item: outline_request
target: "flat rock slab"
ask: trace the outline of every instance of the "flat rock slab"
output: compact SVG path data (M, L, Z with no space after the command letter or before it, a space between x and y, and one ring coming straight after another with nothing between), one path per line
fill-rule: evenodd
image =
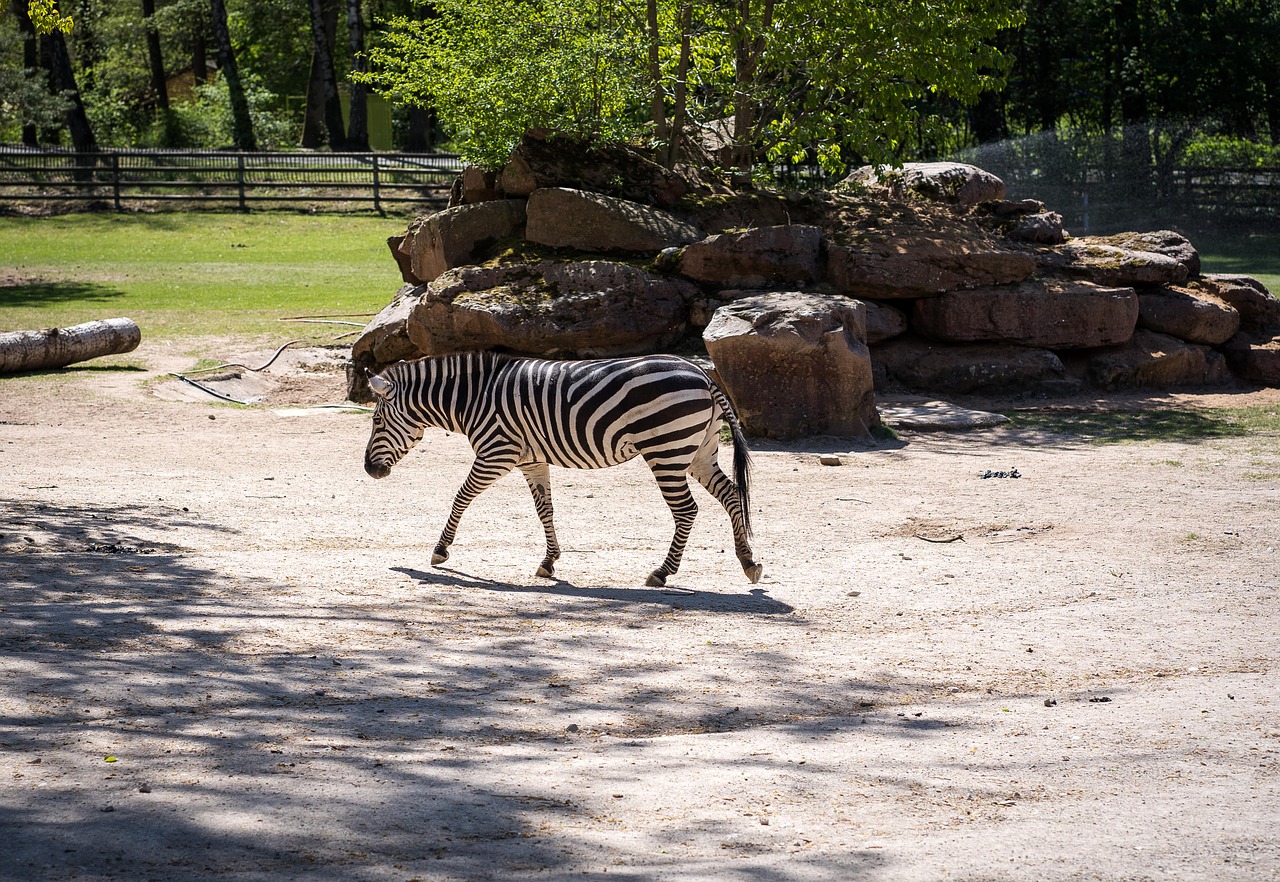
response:
M964 408L941 400L891 404L881 403L878 408L883 423L893 428L917 431L963 431L994 427L1010 422L1009 418L1001 414Z

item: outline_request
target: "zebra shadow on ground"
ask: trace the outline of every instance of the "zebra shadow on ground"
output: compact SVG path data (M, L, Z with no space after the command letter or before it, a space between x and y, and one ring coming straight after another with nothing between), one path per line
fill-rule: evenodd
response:
M396 566L391 569L426 585L484 590L505 593L526 593L595 599L614 602L637 604L658 604L696 611L774 615L786 615L794 612L796 608L768 596L764 588L754 588L744 593L729 594L705 592L686 593L680 589L624 588L597 586L581 587L557 578L544 585L521 585L475 577L447 567L441 567L431 571Z

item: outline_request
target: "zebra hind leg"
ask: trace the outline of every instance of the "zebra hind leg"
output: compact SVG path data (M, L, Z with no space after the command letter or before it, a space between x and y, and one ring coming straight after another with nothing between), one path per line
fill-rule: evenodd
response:
M661 491L675 519L675 531L669 551L661 566L648 577L645 584L650 587L665 587L667 578L675 573L680 566L684 550L698 510L698 506L689 490L686 473L683 469L678 472L664 470L661 464L650 462Z
M746 527L746 522L737 488L715 461L696 460L691 471L696 480L723 506L729 516L733 532L736 555L746 575L752 584L757 583L762 575L763 565L754 561Z
M527 463L520 466L532 495L538 515L543 527L546 540L546 555L536 572L538 576L546 578L555 578L554 567L561 553L554 527L549 467L546 462Z

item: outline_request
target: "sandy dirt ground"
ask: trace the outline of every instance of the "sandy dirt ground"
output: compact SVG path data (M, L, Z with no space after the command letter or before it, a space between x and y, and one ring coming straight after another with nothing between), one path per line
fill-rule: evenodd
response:
M757 446L752 506L762 583L747 584L733 556L726 514L706 496L674 593L642 587L670 541L671 519L649 474L637 464L596 472L553 472L563 556L556 581L536 578L542 534L523 480L507 477L472 505L447 565L433 569L429 554L471 457L464 439L434 431L385 481L362 472L368 414L306 409L341 400L340 350L291 351L261 377L226 382L267 399L250 409L212 402L164 373L194 367L182 346L147 344L120 369L93 367L0 382L0 880L460 880L588 878L646 880L1267 880L1280 878L1279 436L1095 445L1063 436L1001 428L963 433L907 432L871 447L830 440ZM1185 399L1207 405L1280 402L1265 392ZM230 340L210 358L260 360L272 349L237 349Z

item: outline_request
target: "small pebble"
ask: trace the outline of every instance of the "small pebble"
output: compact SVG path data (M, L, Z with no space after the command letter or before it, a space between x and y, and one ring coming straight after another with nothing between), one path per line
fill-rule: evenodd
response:
M827 466L842 466L844 463L842 458L836 455L820 455L819 460L820 464Z

